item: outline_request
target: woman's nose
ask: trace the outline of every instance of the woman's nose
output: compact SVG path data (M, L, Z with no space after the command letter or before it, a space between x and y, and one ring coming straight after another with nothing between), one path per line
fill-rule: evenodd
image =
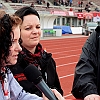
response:
M17 49L19 52L23 50L22 49L19 43L18 44Z
M32 28L32 33L35 34L39 33L38 32L38 31L35 27L33 30Z

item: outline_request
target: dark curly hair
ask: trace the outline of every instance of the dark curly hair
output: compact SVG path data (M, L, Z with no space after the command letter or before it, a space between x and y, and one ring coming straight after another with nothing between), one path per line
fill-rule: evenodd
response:
M7 64L7 59L9 55L9 51L11 44L12 46L12 41L14 37L14 32L13 34L12 28L17 26L21 24L22 20L17 16L13 15L10 16L9 14L5 14L1 19L0 17L0 69L3 65L3 62L6 62Z

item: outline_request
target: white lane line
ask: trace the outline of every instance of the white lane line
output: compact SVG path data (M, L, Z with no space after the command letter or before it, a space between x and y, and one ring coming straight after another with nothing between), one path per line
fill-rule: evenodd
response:
M74 48L77 47L76 48L80 46L81 49L82 45L78 45L78 46L64 46L63 50L64 49L67 49L72 47ZM47 51L48 51L52 50L50 51L55 50L59 50L60 49L61 51L61 48L57 48L59 47L55 48L51 47L52 48L48 48Z
M69 95L65 95L64 98L65 98L73 95L71 94L67 94Z
M74 63L69 63L56 66L56 67L60 67L70 65L78 63L76 62L72 62Z
M78 55L73 55L60 57L59 57L53 59L58 59L71 57L75 56L79 56L81 54L76 54Z
M67 50L59 52L52 53L52 54L56 54L68 52L77 51L82 49L73 49L75 50L71 50L67 51Z
M58 78L60 78L60 79L64 78L75 75L73 74L68 74L70 75L66 75Z
M57 43L56 44L45 41L47 42L43 43L41 43L47 45L48 48L50 46L48 45L56 46L54 47L59 46L57 44L60 44L64 46L65 45L69 46L70 45L77 45L77 43L72 41L67 42L67 45L65 42L61 41L56 41ZM78 41L79 42L82 44L84 43L84 41L80 41L82 42Z

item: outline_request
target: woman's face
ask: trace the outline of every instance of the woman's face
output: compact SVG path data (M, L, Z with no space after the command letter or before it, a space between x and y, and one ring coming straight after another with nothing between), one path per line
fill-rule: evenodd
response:
M25 16L24 17L21 27L21 38L23 42L22 43L23 46L28 49L33 48L39 43L41 34L40 22L38 17L35 15L31 15L33 14Z
M13 30L14 36L14 37L12 41L12 46L10 48L10 54L7 60L9 62L8 65L12 65L16 64L18 56L19 53L22 49L19 44L20 33L20 29L18 25L17 27L13 27L12 32Z

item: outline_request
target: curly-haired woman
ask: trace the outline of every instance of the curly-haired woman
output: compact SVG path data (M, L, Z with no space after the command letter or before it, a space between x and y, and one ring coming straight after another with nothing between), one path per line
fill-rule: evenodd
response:
M42 97L38 97L38 96L34 94L26 93L16 80L13 76L13 75L10 70L9 67L12 67L9 65L13 65L16 64L18 56L19 53L22 49L19 44L20 40L20 25L22 21L18 16L12 15L11 16L7 14L3 13L0 12L1 16L0 14L0 100L47 100L47 99L44 95L42 99ZM55 94L59 99L60 100L62 99L63 100L63 97L60 97L62 96L57 94L60 94L56 92L56 94L54 91Z
M21 19L18 17L14 15L9 16L8 14L1 13L2 15L0 17L0 100L29 100L27 99L32 100L43 100L43 98L41 98L35 95L29 94L22 90L24 89L21 87L13 76L11 72L7 66L9 65L13 65L16 64L18 56L19 53L22 49L19 44L20 40L20 28L19 28L21 23Z

